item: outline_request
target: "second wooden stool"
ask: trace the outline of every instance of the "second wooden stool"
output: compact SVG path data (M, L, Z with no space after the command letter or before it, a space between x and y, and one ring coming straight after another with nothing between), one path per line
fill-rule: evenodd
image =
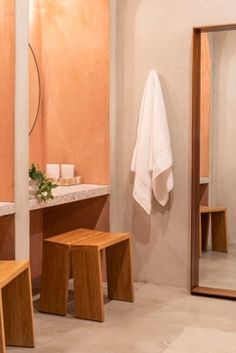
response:
M0 352L5 353L5 346L34 347L33 311L32 299L31 282L30 270L28 261L0 261Z

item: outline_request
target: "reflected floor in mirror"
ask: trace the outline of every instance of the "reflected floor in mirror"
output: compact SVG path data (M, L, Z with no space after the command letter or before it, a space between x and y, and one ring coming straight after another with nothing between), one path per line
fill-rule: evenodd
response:
M203 252L201 257L199 260L199 284L203 287L218 288L236 290L236 275L235 271L236 265L236 244L234 245L230 244L228 253L208 251Z

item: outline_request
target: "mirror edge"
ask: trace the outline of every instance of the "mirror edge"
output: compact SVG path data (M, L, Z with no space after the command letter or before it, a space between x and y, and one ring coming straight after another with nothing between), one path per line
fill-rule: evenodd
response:
M34 122L29 130L29 136L30 136L36 124L38 117L40 108L41 100L41 82L39 69L37 61L36 56L32 47L30 43L28 43L29 48L32 54L35 64L37 72L39 87L39 95L37 109L36 114L34 118Z

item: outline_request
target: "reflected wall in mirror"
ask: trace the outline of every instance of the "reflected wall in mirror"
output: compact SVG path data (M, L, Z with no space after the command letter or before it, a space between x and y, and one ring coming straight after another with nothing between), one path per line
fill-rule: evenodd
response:
M236 148L236 121L235 117L236 109L235 87L236 77L236 25L199 28L194 29L193 87L193 153L192 176L192 277L191 284L193 293L207 295L236 298L236 214L236 163L234 159L234 152Z
M34 52L33 49L29 43L29 98L29 136L33 130L36 123L39 112L41 96L41 91L40 76L39 69L36 57Z

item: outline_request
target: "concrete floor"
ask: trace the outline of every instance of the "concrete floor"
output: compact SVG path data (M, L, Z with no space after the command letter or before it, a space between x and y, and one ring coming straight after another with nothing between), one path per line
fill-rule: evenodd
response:
M230 244L229 246L228 253L215 252L209 251L203 252L199 262L199 282L201 286L226 289L236 290L236 275L235 271L236 265L236 245Z
M105 323L100 323L81 320L73 318L73 303L69 307L70 314L65 317L35 313L36 348L32 349L8 348L6 352L31 353L143 353L218 353L217 347L219 347L219 353L236 353L236 341L234 345L230 334L236 339L236 302L188 295L187 291L182 289L146 284L136 284L136 302L132 304L123 302L111 301L105 304ZM216 336L222 344L216 344Z

